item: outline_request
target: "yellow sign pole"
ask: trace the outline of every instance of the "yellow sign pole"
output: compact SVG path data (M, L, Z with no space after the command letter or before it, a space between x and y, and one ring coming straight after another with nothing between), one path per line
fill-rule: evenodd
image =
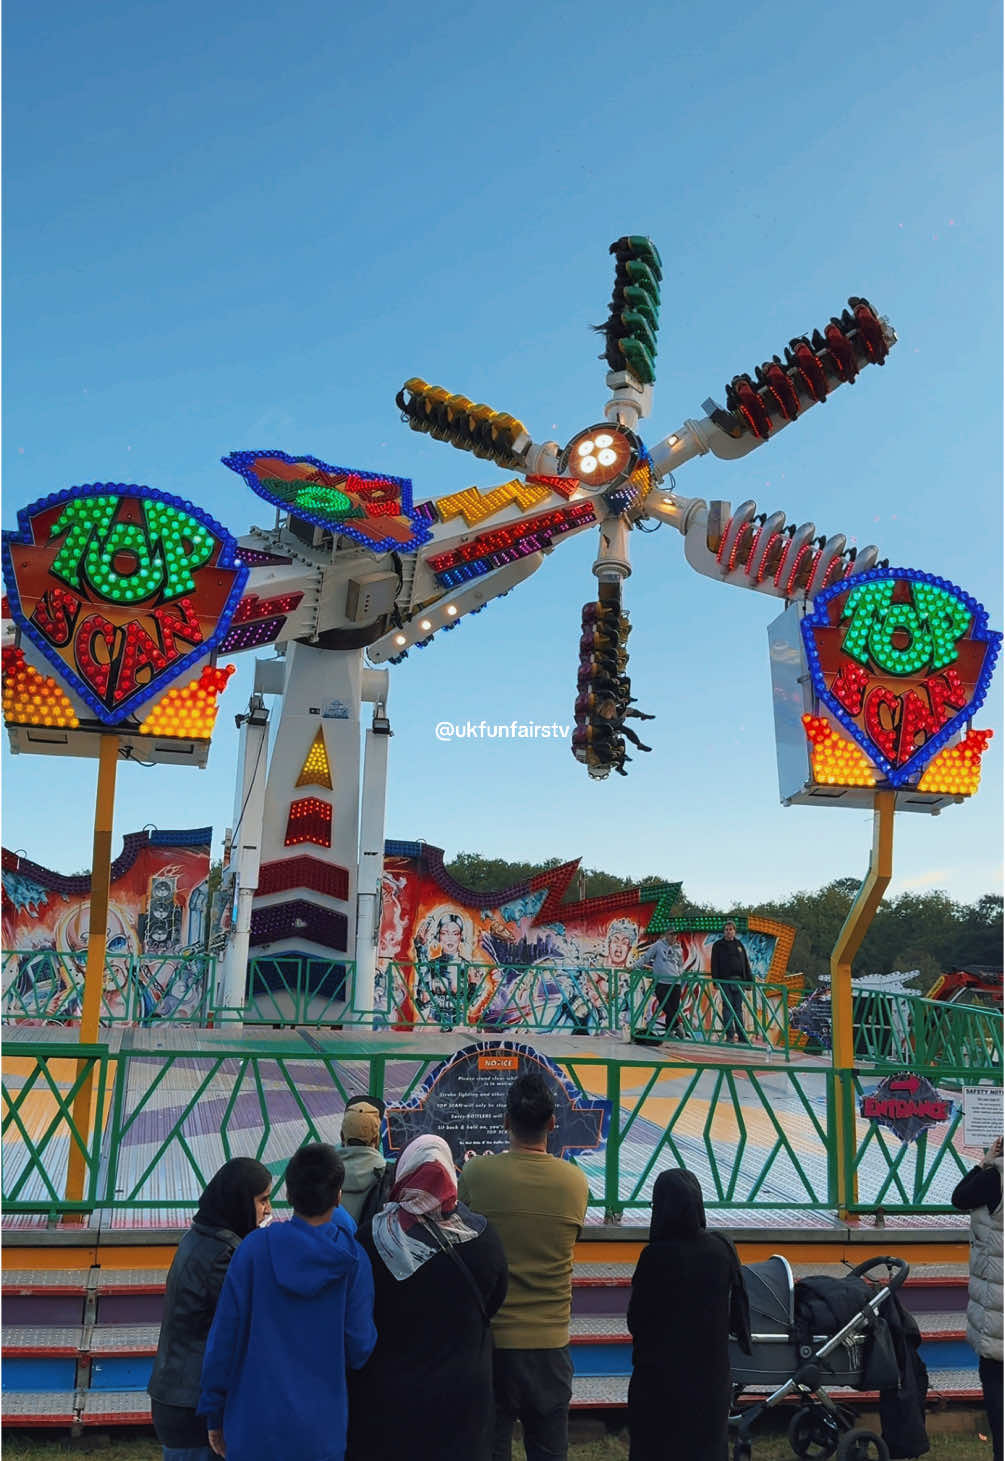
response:
M101 736L93 842L87 957L79 1043L92 1046L98 1040L107 938L111 869L114 802L119 739L115 733L107 732ZM94 1114L92 1110L93 1100L94 1070L92 1065L73 1102L73 1124L79 1136L79 1144L71 1132L66 1191L67 1201L83 1201L87 1171L85 1155L89 1148ZM77 1079L86 1065L80 1060L77 1066Z
M891 879L895 791L885 790L876 792L874 807L873 842L869 869L839 934L830 958L833 1062L835 1085L835 1113L834 1136L836 1144L837 1204L840 1218L847 1218L849 1206L857 1199L857 1179L854 1169L856 1138L853 1076L854 1058L854 1035L852 1005L851 966Z

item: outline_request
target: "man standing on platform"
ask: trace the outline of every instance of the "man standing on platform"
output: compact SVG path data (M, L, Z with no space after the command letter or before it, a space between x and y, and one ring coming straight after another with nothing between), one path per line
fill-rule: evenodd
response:
M735 1037L737 1043L750 1043L744 1029L744 986L752 986L753 976L746 948L736 936L736 923L728 919L724 924L723 937L713 944L711 954L711 977L718 985L722 995L722 1009L724 1028L724 1037L727 1042Z
M650 968L653 975L653 995L656 1001L656 1009L643 1033L642 1044L649 1035L661 1038L679 1037L681 1033L679 1012L683 991L682 982L683 964L679 940L675 934L667 931L630 965L633 970ZM662 1032L656 1030L657 1020L662 1020Z
M514 1420L522 1422L527 1461L566 1461L568 1442L568 1416L573 1368L569 1348L573 1252L585 1218L588 1195L586 1176L571 1163L548 1155L548 1136L556 1126L554 1097L548 1083L538 1074L521 1075L509 1088L505 1121L510 1143L508 1152L474 1158L463 1168L457 1189L460 1199L497 1226L509 1264L509 1286L505 1302L492 1321L494 1345L495 1434L491 1461L510 1461Z

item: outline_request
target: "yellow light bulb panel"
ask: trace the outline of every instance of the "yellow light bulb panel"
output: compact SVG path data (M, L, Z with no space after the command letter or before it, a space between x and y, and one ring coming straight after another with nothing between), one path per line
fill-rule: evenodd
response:
M139 727L140 734L165 738L209 740L214 729L218 706L218 696L225 687L236 667L232 665L217 667L207 665L197 679L168 691Z
M994 734L991 730L978 731L968 730L962 741L955 746L946 748L937 755L926 770L918 785L918 791L963 796L973 795L979 787L981 772L981 758Z
M295 784L297 788L305 786L317 786L328 789L332 789L331 769L324 738L323 729L319 727Z

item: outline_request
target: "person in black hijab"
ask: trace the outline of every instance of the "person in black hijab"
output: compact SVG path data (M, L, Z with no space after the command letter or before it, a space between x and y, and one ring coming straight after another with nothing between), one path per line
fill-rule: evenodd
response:
M208 1441L205 1420L196 1414L205 1345L229 1263L241 1241L270 1215L271 1173L255 1159L241 1157L228 1161L213 1177L201 1196L194 1221L182 1239L168 1274L158 1349L148 1387L154 1427L166 1461L216 1461Z
M738 1256L727 1237L707 1230L701 1187L694 1175L680 1168L663 1172L654 1184L650 1241L642 1251L633 1277L627 1324L633 1338L633 1371L629 1389L630 1461L726 1461L728 1450L728 1421L731 1393L728 1339L732 1333L749 1353L750 1339L749 1313Z

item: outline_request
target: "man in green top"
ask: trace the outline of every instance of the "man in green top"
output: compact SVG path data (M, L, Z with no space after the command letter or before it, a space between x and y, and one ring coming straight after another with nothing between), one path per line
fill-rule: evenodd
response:
M548 1137L555 1127L555 1101L548 1083L538 1073L520 1076L509 1088L505 1124L510 1144L508 1152L471 1159L461 1173L457 1194L469 1207L489 1218L500 1234L509 1266L509 1287L505 1302L493 1319L495 1423L492 1461L510 1461L514 1420L522 1421L527 1461L566 1461L568 1442L568 1415L573 1368L568 1346L574 1246L585 1220L588 1192L586 1177L575 1165L548 1155Z

